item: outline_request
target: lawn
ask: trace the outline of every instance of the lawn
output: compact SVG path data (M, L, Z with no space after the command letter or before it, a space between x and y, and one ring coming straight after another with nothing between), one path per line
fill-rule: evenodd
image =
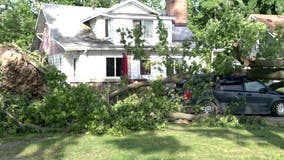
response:
M223 128L216 128L194 127L187 125L181 125L171 124L168 128L162 131L150 131L134 132L123 137L118 137L109 135L99 136L88 135L84 134L80 135L68 134L47 134L25 135L14 137L5 137L0 139L0 159L22 159L36 159L40 160L49 159L95 160L106 160L149 159L153 160L158 159L199 159L279 159L283 159L284 155L284 128L276 128L256 130L250 130Z
M277 89L277 91L284 93L284 87Z

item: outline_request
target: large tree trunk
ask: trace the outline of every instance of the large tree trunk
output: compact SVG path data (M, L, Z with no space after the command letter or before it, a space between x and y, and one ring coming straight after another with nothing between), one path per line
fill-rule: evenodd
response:
M265 68L253 69L255 68L248 70L241 70L237 71L232 75L241 76L245 76L257 79L261 79L274 80L284 80L284 70L282 69Z
M245 70L240 70L234 73L234 75L238 75L245 76L258 79L278 80L284 80L284 60L276 59L274 60L264 60L248 61L250 60L245 61L245 66L247 67L251 67L251 69Z
M279 60L281 59L277 60L278 59L274 60L261 60L253 61L249 61L248 65L253 68L258 67L262 67L260 68L266 67L273 68L277 67L278 68L284 68L284 60Z
M109 98L112 98L126 91L139 88L142 87L150 86L153 83L149 81L142 81L144 82L139 82L130 84L124 87L120 88L119 89L114 91L110 93ZM167 77L161 80L162 85L163 84L172 83L178 83L182 81L184 79L190 78L189 77L189 75L185 74L177 74L179 75L170 76L172 77Z

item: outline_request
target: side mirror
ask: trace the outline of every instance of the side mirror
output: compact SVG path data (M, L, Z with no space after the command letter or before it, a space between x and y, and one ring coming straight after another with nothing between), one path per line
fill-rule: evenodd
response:
M268 91L268 89L266 88L262 88L258 91L261 93L267 93Z

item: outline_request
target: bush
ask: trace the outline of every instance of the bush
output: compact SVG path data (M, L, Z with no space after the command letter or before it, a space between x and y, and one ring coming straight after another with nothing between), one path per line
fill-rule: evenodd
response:
M8 94L5 94L5 109L11 113L21 122L28 124L34 124L41 127L64 128L70 129L70 131L81 132L89 131L95 134L102 134L106 132L109 125L109 115L108 115L104 99L101 98L99 91L87 85L83 84L76 86L70 86L66 81L66 76L53 67L50 67L45 75L48 83L49 91L41 98L43 99L33 100L27 99L27 96L12 96ZM23 131L12 119L3 114L0 114L0 128L6 128L8 133L18 133ZM28 131L33 132L30 128Z
M171 100L166 96L164 96L160 93L158 93L151 88L147 88L143 90L139 90L139 92L128 97L121 101L119 101L112 107L112 111L114 115L114 118L112 122L112 126L111 132L115 134L120 135L124 134L128 130L134 130L155 129L159 129L164 128L167 122L166 117L170 112L172 112L177 109L178 104L177 104Z
M124 135L128 130L161 129L166 125L166 116L171 112L177 109L179 105L178 101L176 101L165 96L165 91L164 87L160 81L155 81L151 87L140 89L135 93L122 100L115 103L111 108L112 115L108 111L106 101L98 90L91 87L85 84L81 84L78 86L71 86L66 81L66 76L53 67L49 67L47 73L45 74L49 91L40 99L34 100L24 95L20 96L1 93L1 95L5 97L5 110L8 111L14 115L16 119L25 124L33 124L41 127L67 129L70 131L78 133L86 132L94 134L103 134L110 129L110 132L117 135ZM4 133L15 134L25 132L34 132L38 130L30 128L22 128L12 119L0 111L0 134L6 134Z
M101 134L105 132L107 128L102 128L102 126L107 126L108 121L109 119L105 104L105 103L100 96L99 92L93 88L84 84L75 87L71 87L63 92L53 92L46 95L42 100L34 102L27 108L31 114L30 115L31 121L42 126L57 127L62 127L66 126L70 129L75 132L81 132L89 130L96 134Z

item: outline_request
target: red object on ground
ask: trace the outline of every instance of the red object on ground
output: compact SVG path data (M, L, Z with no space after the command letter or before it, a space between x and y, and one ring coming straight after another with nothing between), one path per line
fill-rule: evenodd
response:
M186 99L190 99L191 97L191 92L188 90L186 90L182 93L184 93L184 98Z
M122 71L124 76L128 76L128 61L127 56L124 52L123 54L122 63Z

